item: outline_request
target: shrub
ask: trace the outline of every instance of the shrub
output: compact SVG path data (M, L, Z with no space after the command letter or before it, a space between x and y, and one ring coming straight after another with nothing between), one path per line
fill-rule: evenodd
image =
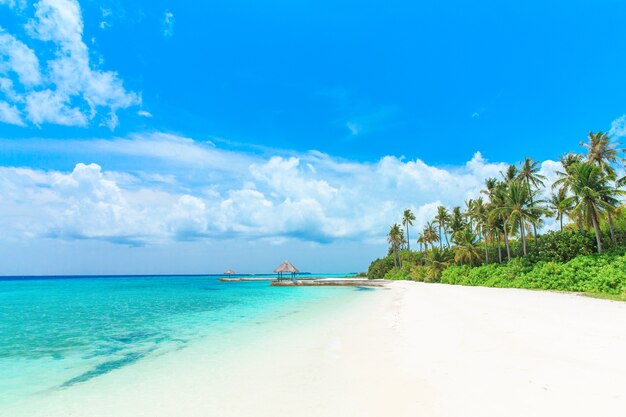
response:
M510 287L532 289L538 289L616 294L624 294L626 290L626 255L619 252L612 252L600 255L579 256L567 262L542 261L533 265L522 259L515 259L505 264L491 264L473 268L466 266L452 266L443 271L442 282L450 284L497 287Z
M371 263L368 269L367 275L368 279L383 279L390 270L394 268L394 262L392 257L389 256L381 259L377 259Z

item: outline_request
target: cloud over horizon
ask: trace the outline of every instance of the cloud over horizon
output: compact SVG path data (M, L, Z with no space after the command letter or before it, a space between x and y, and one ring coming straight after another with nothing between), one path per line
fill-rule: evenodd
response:
M0 167L0 190L5 202L0 209L0 222L7 238L31 238L90 239L137 245L201 239L241 238L274 241L289 239L323 243L345 240L362 240L382 243L389 224L399 221L402 209L411 208L417 215L416 228L420 227L433 216L438 205L462 205L465 199L477 197L486 177L497 177L507 164L487 162L478 152L463 166L443 168L432 166L419 159L406 161L395 156L386 156L373 163L341 160L316 151L295 155L279 154L262 156L217 148L213 145L170 134L152 133L108 140L95 140L86 144L94 154L130 156L138 161L157 160L155 167L172 166L172 174L160 168L145 168L132 172L111 171L96 163L77 163L71 172L11 167ZM550 175L556 168L554 160L543 163L544 174ZM190 182L185 175L188 171L200 176Z

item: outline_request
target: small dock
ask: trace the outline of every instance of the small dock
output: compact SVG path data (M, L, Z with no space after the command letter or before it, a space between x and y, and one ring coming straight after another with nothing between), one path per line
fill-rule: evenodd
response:
M275 278L265 277L261 278L249 277L234 277L230 278L224 277L219 279L219 281L224 282L235 282L256 281L274 281L277 279Z
M348 278L321 278L317 279L314 278L310 279L282 280L275 280L271 282L270 286L356 286L379 287L385 286L388 282L383 280L354 279Z

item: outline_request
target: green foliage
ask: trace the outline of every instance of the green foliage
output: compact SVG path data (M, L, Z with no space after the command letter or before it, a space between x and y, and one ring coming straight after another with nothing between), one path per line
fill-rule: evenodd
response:
M566 230L562 232L551 232L538 236L537 247L534 246L534 242L530 242L531 248L529 258L531 262L547 261L562 262L566 262L580 255L590 255L596 251L595 237L590 233L585 231L581 233L578 231Z
M384 278L388 280L404 280L408 279L408 275L406 270L404 269L396 268L394 267L385 274Z
M622 295L626 294L626 257L624 249L597 255L578 256L566 262L542 261L532 264L527 260L519 258L505 264L491 264L472 268L468 266L451 266L442 272L442 283L475 286L504 287L584 292Z
M394 259L390 256L381 259L377 259L371 263L368 269L367 275L368 279L383 279L390 270L394 268Z

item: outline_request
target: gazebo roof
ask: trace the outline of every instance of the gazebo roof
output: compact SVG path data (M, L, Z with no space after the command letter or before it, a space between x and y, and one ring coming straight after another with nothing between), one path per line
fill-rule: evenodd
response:
M275 273L299 273L300 271L288 261L286 259L279 267L274 270Z
M224 275L233 275L236 273L231 269L230 268L224 272Z

